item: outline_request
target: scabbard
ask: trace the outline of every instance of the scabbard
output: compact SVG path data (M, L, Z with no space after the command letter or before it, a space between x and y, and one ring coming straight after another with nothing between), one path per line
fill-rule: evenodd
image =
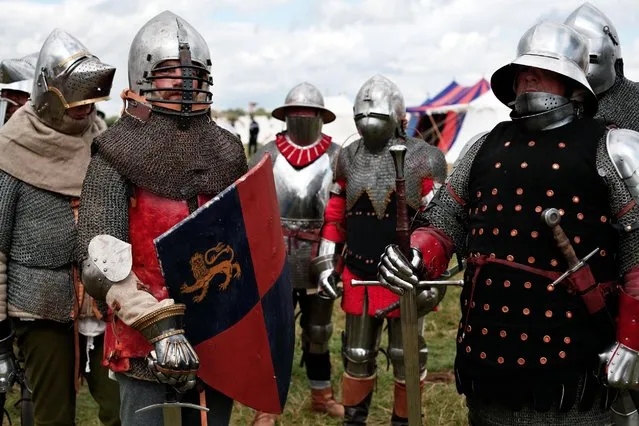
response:
M590 268L588 265L584 265L584 266L569 276L567 279L569 283L569 288L573 289L581 298L585 305L587 310L591 314L595 314L603 309L607 309L606 302L603 291L598 285Z
M615 340L616 327L616 323L606 304L606 299L602 288L595 279L589 266L585 265L567 278L569 285L581 298L589 314L589 320L594 328L604 341L611 342Z

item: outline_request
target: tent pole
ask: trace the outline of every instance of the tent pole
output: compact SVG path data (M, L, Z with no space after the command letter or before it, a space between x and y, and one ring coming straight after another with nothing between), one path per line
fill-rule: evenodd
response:
M427 114L431 123L432 127L433 128L438 140L442 140L442 136L438 128L438 126L431 114Z

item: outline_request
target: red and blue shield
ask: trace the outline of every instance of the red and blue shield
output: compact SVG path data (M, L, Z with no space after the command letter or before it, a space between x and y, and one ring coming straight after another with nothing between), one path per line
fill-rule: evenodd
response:
M232 185L154 241L164 277L170 294L178 302L186 305L185 324L186 335L197 352L201 362L199 377L208 385L243 404L264 412L282 413L290 384L294 346L294 314L292 300L292 287L287 264L270 156L265 156L260 163Z

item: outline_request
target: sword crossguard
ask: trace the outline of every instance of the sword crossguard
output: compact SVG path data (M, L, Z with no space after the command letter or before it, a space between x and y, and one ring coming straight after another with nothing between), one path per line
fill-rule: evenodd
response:
M416 291L420 291L424 290L429 287L458 286L463 288L464 282L463 280L420 280L415 288ZM381 286L381 283L378 281L362 280L352 280L350 284L354 287L363 286Z
M554 287L570 275L574 273L586 265L586 262L599 251L599 246L591 252L585 256L576 264L570 268L559 277L552 283L550 285Z

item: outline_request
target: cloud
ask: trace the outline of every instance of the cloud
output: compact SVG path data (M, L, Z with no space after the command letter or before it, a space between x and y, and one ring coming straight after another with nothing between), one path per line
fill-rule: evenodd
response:
M578 0L548 0L526 1L504 0L398 0L391 2L384 0L217 0L159 0L152 2L137 0L61 0L57 3L40 3L33 0L3 0L0 6L3 16L13 16L0 27L0 58L22 56L37 50L53 27L60 27L75 35L104 61L118 67L111 101L101 106L109 114L115 114L120 110L119 92L127 86L127 60L130 43L138 29L151 17L167 8L185 18L201 32L209 44L213 60L214 100L216 108L245 107L251 100L269 109L278 106L292 86L305 79L316 85L327 95L344 94L352 99L365 79L380 72L397 83L404 93L408 105L417 104L438 91L453 79L468 85L482 77L489 78L493 71L514 57L518 39L525 30L542 19L562 20L582 2ZM639 7L634 0L600 0L595 2L614 22L622 40L627 72L630 78L639 79L639 31L635 28L639 18Z

